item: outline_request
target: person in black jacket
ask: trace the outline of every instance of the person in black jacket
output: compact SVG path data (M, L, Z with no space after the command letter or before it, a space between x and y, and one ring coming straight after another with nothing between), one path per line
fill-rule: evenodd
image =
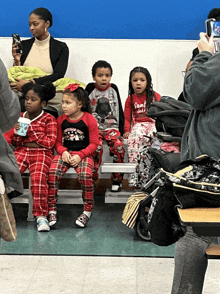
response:
M53 22L52 15L48 9L44 8L37 8L31 12L29 16L29 25L30 31L33 36L33 38L21 41L22 53L17 53L18 46L15 44L12 45L12 53L14 60L14 66L19 66L21 65L39 68L48 74L46 76L34 79L35 83L43 84L44 82L49 81L53 82L59 79L64 77L68 66L69 50L66 43L56 40L50 35L48 30L52 26ZM22 86L29 81L24 80L20 79L16 79L17 83L11 83L11 88L16 91L21 92Z

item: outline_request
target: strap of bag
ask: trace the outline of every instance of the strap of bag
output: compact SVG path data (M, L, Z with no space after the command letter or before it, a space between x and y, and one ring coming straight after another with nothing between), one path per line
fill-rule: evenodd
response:
M5 186L2 178L0 175L0 237L4 239L4 240L8 242L12 242L16 240L17 236L16 224L12 206L8 197L5 190Z

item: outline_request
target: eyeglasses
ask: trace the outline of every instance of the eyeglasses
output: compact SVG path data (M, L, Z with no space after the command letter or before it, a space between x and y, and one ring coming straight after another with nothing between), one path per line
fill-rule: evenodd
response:
M181 71L182 76L185 77L186 71Z

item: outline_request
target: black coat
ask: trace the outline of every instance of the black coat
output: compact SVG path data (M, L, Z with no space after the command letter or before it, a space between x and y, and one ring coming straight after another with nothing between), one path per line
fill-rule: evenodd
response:
M51 62L53 69L53 73L50 75L34 79L36 83L42 84L43 83L47 81L49 81L53 82L61 78L63 78L66 72L68 64L69 52L69 50L66 44L66 43L57 40L52 37L50 37L50 56ZM31 39L24 40L21 42L22 46L23 53L21 57L21 65L23 65L30 51L35 40L35 38L31 38Z

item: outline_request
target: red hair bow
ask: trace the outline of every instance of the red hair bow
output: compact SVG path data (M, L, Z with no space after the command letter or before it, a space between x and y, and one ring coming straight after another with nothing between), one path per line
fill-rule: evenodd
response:
M64 89L64 93L67 89L70 89L71 93L72 92L79 88L80 86L80 84L76 84L78 83L74 84L70 84Z

